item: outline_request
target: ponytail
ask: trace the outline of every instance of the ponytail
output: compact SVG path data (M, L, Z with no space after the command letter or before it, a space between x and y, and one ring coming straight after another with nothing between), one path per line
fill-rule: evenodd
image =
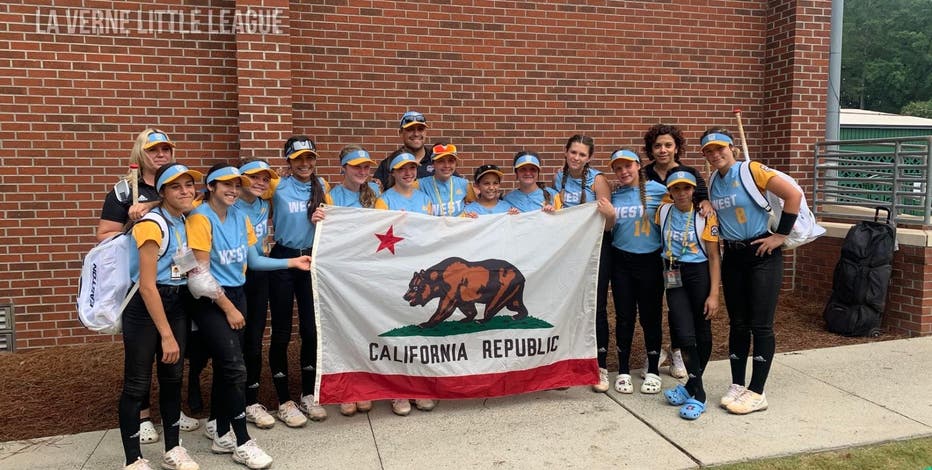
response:
M544 203L549 205L552 204L552 196L547 189L544 183L538 181L536 184L542 190Z
M362 207L367 208L373 208L375 204L377 197L374 190L369 186L368 181L363 183L360 187L359 192L359 200Z
M640 167L638 170L639 179L638 183L639 189L639 194L642 207L642 224L648 223L647 207L646 184L647 179L645 171L643 167Z
M307 204L307 217L309 221L312 219L313 214L324 201L325 199L323 184L317 176L316 171L311 174L311 192Z

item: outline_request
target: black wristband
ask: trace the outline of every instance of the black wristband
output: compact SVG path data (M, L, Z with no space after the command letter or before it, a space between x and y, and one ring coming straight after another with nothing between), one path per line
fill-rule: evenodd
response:
M798 217L798 214L783 212L781 215L777 229L775 232L776 234L785 235L789 235Z

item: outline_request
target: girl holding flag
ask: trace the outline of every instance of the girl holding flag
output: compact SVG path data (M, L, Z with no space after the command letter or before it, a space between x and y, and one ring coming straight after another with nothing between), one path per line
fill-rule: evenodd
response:
M668 404L681 407L679 413L683 419L696 420L705 411L706 395L702 380L702 376L711 354L712 346L711 320L718 308L720 276L720 259L718 245L718 228L714 211L706 217L700 215L693 201L698 179L689 171L675 170L667 175L667 187L674 202L662 204L656 214L656 224L661 227L662 253L665 270L666 293L672 339L680 348L689 378L685 385L677 384L675 388L666 390L664 394Z
M242 345L242 331L246 322L243 312L246 307L245 285L247 267L259 270L310 269L310 256L300 256L288 259L270 259L260 254L253 225L247 215L233 205L239 199L242 186L250 184L250 180L235 167L222 163L213 166L206 174L207 192L205 202L192 211L186 221L189 243L200 266L189 280L193 295L200 298L194 318L210 351L216 373L212 387L211 416L217 420L216 434L210 449L216 453L231 453L233 460L250 468L268 468L273 461L249 435L246 427L245 398L246 367L244 361Z
M503 173L496 165L487 164L477 167L474 173L474 182L479 192L477 196L477 200L466 205L464 214L469 217L473 218L483 215L499 213L506 213L517 214L518 210L501 198L500 186Z
M559 193L554 189L545 187L539 180L540 171L542 163L540 158L536 153L529 151L520 151L513 157L513 166L518 182L518 188L506 194L504 199L519 211L524 212L539 210L546 212L553 212L562 208L562 203Z
M663 265L660 255L661 243L659 229L655 222L654 215L667 189L662 185L646 179L637 154L628 149L619 149L612 154L610 165L620 184L611 197L598 199L599 210L613 226L611 241L611 281L616 314L616 340L619 358L619 373L615 382L615 391L627 394L633 393L629 362L635 321L639 313L648 357L648 371L640 389L642 394L660 393L662 384L659 374L659 354L661 346L662 330Z
M568 207L610 198L611 189L606 178L601 172L590 167L590 163L594 152L594 142L591 137L577 134L570 137L565 146L565 162L562 168L554 177L553 188L558 192L563 206ZM609 387L607 365L608 330L607 311L607 299L609 283L611 224L607 222L600 253L600 261L597 285L596 329L600 378L598 383L592 386L593 392L606 392Z
M781 246L795 223L802 197L800 192L770 169L758 162L736 160L737 150L730 132L721 128L710 128L701 137L702 153L714 170L710 185L710 199L717 212L721 237L724 247L722 263L722 281L730 328L729 346L732 383L719 404L731 413L744 414L764 410L768 407L764 389L775 351L775 339L773 330L774 316L783 273L783 260ZM769 233L769 213L751 199L740 176L741 165L748 165L754 182L761 192L770 191L784 200L783 210L776 233ZM745 387L746 364L753 339L753 354L751 382Z

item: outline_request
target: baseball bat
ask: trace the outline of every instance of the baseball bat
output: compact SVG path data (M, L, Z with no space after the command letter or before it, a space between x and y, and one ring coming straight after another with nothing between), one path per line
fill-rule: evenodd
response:
M744 154L746 160L750 161L750 155L748 151L746 138L745 133L742 122L741 115L741 109L736 107L733 111L736 117L738 126L739 134L741 141L741 147Z
M130 164L130 180L132 199L132 204L137 204L139 199L138 188L138 164Z

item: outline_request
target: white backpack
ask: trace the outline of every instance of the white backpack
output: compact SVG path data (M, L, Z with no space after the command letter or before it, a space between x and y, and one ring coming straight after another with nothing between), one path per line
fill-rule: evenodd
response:
M134 241L128 230L123 233L117 234L99 243L85 257L79 282L79 290L77 299L78 317L82 324L90 330L107 334L117 334L121 332L121 315L126 306L138 289L138 283L131 282L130 263L130 256ZM162 241L159 251L159 258L165 254L169 244L167 220L156 211L151 211L136 223L148 220L157 223L162 233Z
M808 206L803 190L793 178L783 172L768 168L779 177L788 182L802 195L797 219L790 233L786 238L782 246L785 250L791 250L810 242L825 234L826 230L816 223L815 217ZM746 192L757 205L769 213L769 229L772 234L778 227L784 202L780 197L768 190L762 193L753 178L750 168L750 160L739 162L739 175L742 185ZM710 181L710 188L717 176L717 171L713 171Z

